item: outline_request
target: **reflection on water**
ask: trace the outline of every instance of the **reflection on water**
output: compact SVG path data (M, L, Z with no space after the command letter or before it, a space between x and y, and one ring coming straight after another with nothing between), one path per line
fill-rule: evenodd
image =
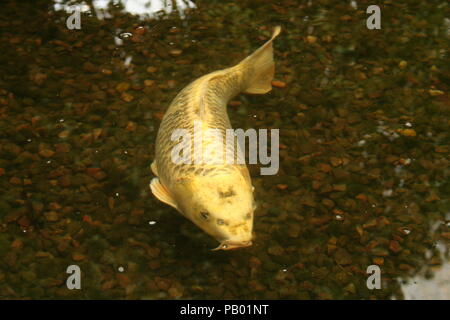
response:
M406 283L402 284L402 289L405 299L414 300L427 300L429 299L450 300L450 262L446 262L442 265L428 267L428 272L422 271L420 274L410 278L405 281ZM443 242L437 242L437 248L441 253L443 261L447 260L444 255L448 254L446 246Z
M444 1L431 5L422 1L388 2L382 6L382 30L368 30L365 26L367 1L273 1L144 1L47 1L3 1L0 17L0 127L0 298L219 299L377 299L450 298L449 287L450 167L448 73L448 4ZM269 38L273 26L280 24L284 29L274 45L276 76L272 91L265 96L241 95L230 101L228 112L234 128L280 129L280 172L274 176L259 176L259 166L250 166L258 208L255 212L255 243L251 248L230 252L210 252L217 243L149 193L156 130L171 99L189 82L209 72L235 64ZM83 290L67 291L65 269L75 263L83 271ZM81 4L81 30L68 30L66 24L68 5ZM373 264L381 267L381 289L368 289L366 269Z
M138 15L142 18L155 17L156 14L162 12L169 14L175 10L180 16L182 18L184 18L184 11L187 9L192 9L196 7L194 3L190 0L151 0L153 1L145 0L95 0L90 1L96 14L97 18L101 19L106 18L111 18L111 15L108 11L109 6L121 4L125 12ZM55 10L63 10L70 11L70 7L76 4L80 5L80 12L86 12L91 10L90 6L84 1L78 2L68 2L65 0L54 0L55 4L54 5Z

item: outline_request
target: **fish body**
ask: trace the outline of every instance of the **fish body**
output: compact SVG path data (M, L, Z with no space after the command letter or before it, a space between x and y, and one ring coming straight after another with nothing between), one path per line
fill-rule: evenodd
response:
M210 73L195 80L178 93L170 105L161 122L156 141L155 159L151 167L153 172L157 177L150 182L151 192L161 201L172 206L195 224L220 242L218 249L232 249L252 245L252 237L254 201L251 180L247 167L234 161L230 162L225 159L227 152L232 152L235 161L240 147L230 147L223 139L217 138L217 132L221 138L226 138L226 132L231 126L226 110L227 102L241 92L257 94L270 92L274 71L272 40L280 33L280 27L276 27L271 39L253 53L235 66ZM173 153L180 145L189 146L188 152L183 153L185 162L174 161ZM176 130L182 130L188 137L181 145L179 139L174 139L173 135Z

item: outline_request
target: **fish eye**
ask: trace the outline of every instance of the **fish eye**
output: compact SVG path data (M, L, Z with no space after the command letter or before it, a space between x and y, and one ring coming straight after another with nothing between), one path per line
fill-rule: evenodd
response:
M208 220L209 218L209 213L204 211L200 212L201 217L205 220Z

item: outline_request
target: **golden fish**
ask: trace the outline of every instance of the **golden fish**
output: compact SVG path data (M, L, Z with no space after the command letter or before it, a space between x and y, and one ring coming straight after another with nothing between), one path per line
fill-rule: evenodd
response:
M278 26L274 30L271 39L237 65L202 76L188 85L175 97L164 116L157 134L155 159L151 166L152 171L157 177L150 182L151 192L161 201L172 206L199 227L220 242L218 249L232 249L252 245L253 214L254 208L253 189L249 173L245 164L236 164L223 161L223 156L229 148L223 146L222 141L215 139L208 133L208 129L217 129L224 134L231 126L226 110L227 102L241 92L255 94L263 94L270 91L275 69L273 59L272 42L282 29ZM189 133L191 138L183 144L194 147L194 151L186 154L190 160L197 159L198 154L195 145L201 145L200 152L206 150L206 156L210 161L197 162L191 161L180 163L173 160L173 153L180 143L172 136L177 129ZM197 130L201 134L200 142L196 135Z

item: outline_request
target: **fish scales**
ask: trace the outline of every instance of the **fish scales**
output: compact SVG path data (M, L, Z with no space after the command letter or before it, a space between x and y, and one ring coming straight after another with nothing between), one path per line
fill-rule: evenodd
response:
M198 170L204 167L209 167L208 173L212 173L220 168L227 170L233 170L233 166L198 164L194 165L188 164L175 165L170 159L172 149L180 142L171 140L171 134L176 129L186 129L191 137L191 146L194 146L194 120L201 121L205 124L205 129L217 129L221 132L223 137L225 137L226 129L231 129L231 125L226 110L226 103L230 97L238 93L241 89L241 72L238 70L231 70L223 77L204 80L202 79L197 80L199 84L194 83L183 90L170 106L160 126L161 135L158 136L156 153L162 155L158 158L157 165L158 168L168 167L169 170L160 172L161 178L169 184L173 183L172 180L187 172L194 173L194 170L185 170L194 166ZM207 81L207 88L202 96L198 96L199 86L204 85L202 81ZM194 157L194 148L191 149L191 158ZM202 113L200 104L203 104L204 110ZM236 158L237 147L233 154ZM223 155L227 151L224 148ZM221 146L225 147L224 142ZM167 164L162 166L160 163ZM172 171L170 169L172 163Z

